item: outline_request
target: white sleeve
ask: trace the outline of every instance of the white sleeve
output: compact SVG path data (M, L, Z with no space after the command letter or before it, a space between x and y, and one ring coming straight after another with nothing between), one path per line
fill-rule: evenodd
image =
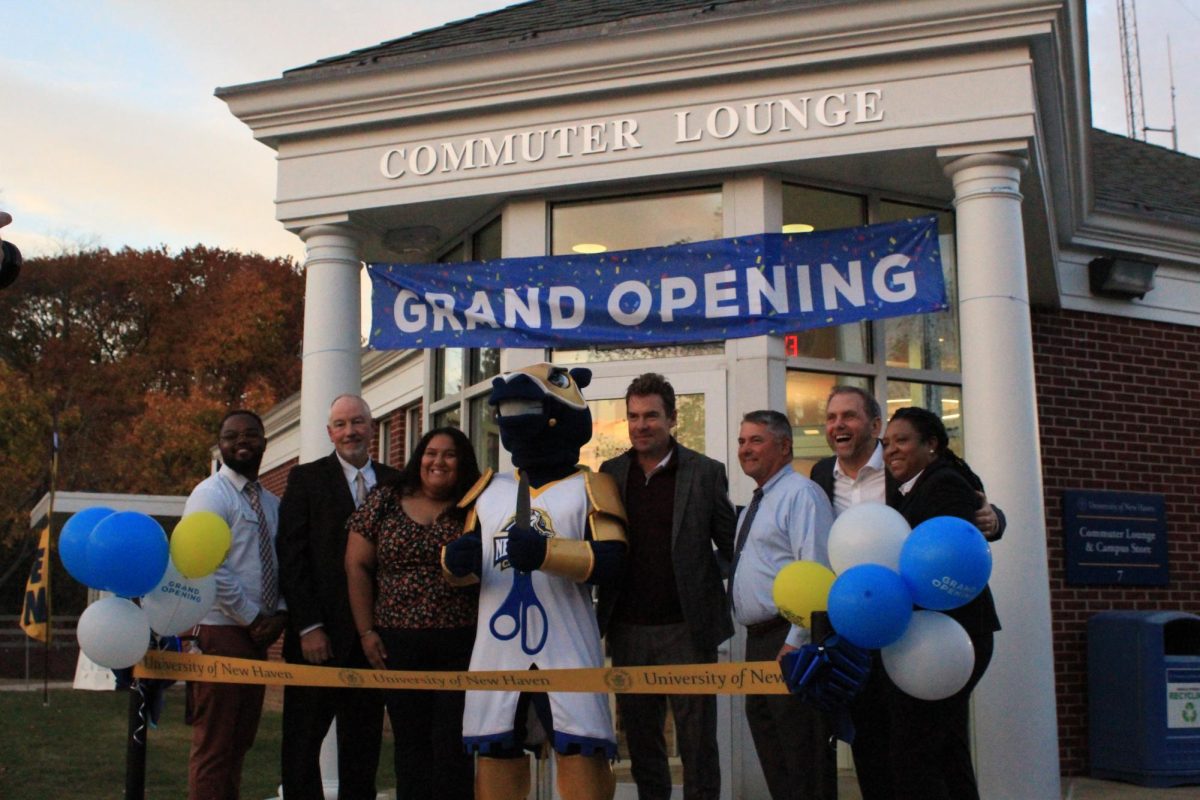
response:
M261 609L247 598L240 580L230 565L228 557L214 572L216 587L216 598L215 605L228 615L246 626L250 625ZM238 520L238 509L231 509L218 490L210 484L202 483L191 494L185 504L184 515L200 511L207 511L217 514L229 525L232 532Z

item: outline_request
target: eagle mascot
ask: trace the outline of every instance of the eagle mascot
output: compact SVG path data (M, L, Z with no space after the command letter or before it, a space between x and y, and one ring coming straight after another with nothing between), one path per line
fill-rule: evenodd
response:
M448 579L457 584L481 582L478 623L471 664L471 671L596 668L604 666L601 639L593 607L591 587L618 579L625 552L625 516L618 488L610 477L578 466L580 448L592 438L592 418L581 391L591 380L591 370L540 363L495 377L489 401L496 409L502 444L511 453L514 473L486 473L461 502L468 512L463 536L444 547L442 561ZM607 695L570 692L526 693L518 691L467 691L464 719L464 745L477 754L476 793L477 800L514 800L528 796L530 779L527 751L547 740L555 752L558 791L565 800L605 800L614 796L615 784L610 763L617 750Z

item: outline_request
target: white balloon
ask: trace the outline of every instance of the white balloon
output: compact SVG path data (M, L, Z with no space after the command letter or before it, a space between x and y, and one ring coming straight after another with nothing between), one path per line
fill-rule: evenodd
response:
M831 529L828 542L828 551L832 569L839 575L849 568L865 563L879 564L898 572L901 549L911 530L904 518L898 511L882 503L860 503L847 509L838 516Z
M84 654L95 663L111 669L119 669L129 667L139 662L148 650L150 635L150 627L145 611L128 599L113 596L104 598L90 605L81 615L77 625L77 639Z
M152 629L161 636L179 635L190 630L204 617L213 606L216 596L216 579L213 573L197 579L185 578L170 561L165 573L159 584L141 600Z
M902 691L918 699L932 701L950 697L965 686L974 668L974 652L970 636L956 620L939 612L923 610L915 612L903 636L894 643L881 650L883 665L889 677Z

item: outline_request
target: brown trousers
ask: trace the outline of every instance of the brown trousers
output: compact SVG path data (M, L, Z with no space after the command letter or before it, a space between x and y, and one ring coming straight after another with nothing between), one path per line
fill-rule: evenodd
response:
M243 760L254 741L261 716L265 687L258 685L192 682L191 686L193 735L189 761L189 800L239 800ZM200 625L198 629L198 644L203 653L214 655L265 660L265 651L254 644L246 628L232 625Z

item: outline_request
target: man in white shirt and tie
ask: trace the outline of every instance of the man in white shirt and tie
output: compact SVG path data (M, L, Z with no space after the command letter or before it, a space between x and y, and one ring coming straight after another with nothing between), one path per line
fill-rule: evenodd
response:
M397 471L369 458L375 428L370 408L360 396L347 394L337 397L331 405L327 429L334 451L325 457L293 468L282 500L278 544L281 590L289 605L290 621L284 640L284 658L292 663L369 669L350 611L345 569L346 521L378 482L396 479ZM290 686L285 688L281 760L283 793L286 800L324 800L320 760L321 745L333 721L337 721L339 799L344 800L374 800L382 728L383 696L376 690Z
M185 504L184 515L206 510L220 516L231 528L232 542L228 556L216 571L217 595L215 605L197 627L197 645L205 654L265 660L268 647L277 639L287 621L286 606L280 594L274 540L278 525L279 499L256 481L267 441L261 419L252 411L236 410L227 414L221 423L218 444L223 464L218 471L197 485ZM191 687L193 737L189 761L189 800L238 797L244 756L253 744L260 718L265 686L258 685L192 682Z
M747 628L746 657L748 661L774 660L809 641L810 632L781 618L773 600L774 578L784 566L798 559L829 565L827 543L833 515L827 496L814 482L794 472L792 465L793 436L789 420L778 411L761 410L744 415L738 435L738 460L744 472L758 484L751 504L740 514L729 588L735 620ZM829 717L792 695L751 695L746 698L746 716L772 800L834 800L837 791L836 754L832 740L833 726Z

